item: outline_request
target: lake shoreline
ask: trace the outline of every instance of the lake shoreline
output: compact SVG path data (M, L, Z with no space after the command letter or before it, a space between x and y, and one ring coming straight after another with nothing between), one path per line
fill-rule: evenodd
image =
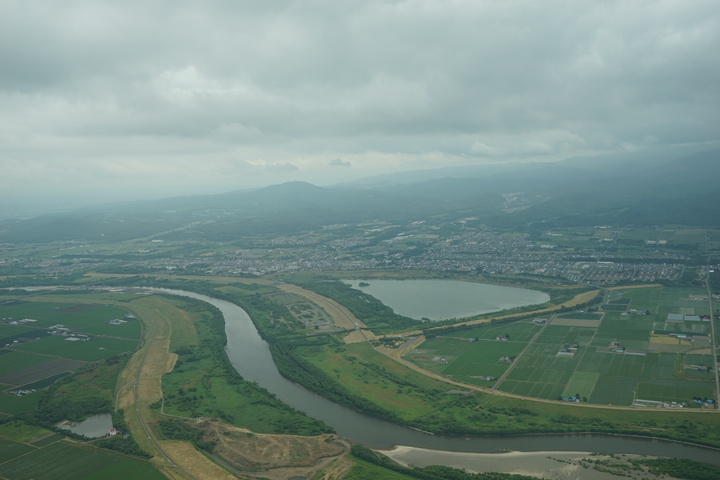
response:
M392 309L395 313L424 323L438 323L454 320L470 319L481 316L512 309L543 305L551 301L551 296L544 292L516 286L505 286L451 279L372 279L345 278L340 280L347 285L373 297Z

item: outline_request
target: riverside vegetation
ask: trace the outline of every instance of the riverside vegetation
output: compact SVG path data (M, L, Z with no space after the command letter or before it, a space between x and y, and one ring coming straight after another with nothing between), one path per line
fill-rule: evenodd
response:
M480 435L543 432L603 432L647 435L719 446L717 416L703 412L639 411L580 408L475 392L471 395L448 395L448 386L442 382L414 372L375 351L368 343L346 344L340 340L348 332L320 333L300 321L276 295L278 291L274 286L250 281L228 284L221 278L190 279L144 276L106 280L104 284L149 285L185 289L232 301L247 310L263 337L269 342L274 359L283 375L340 403L394 422L437 433ZM188 313L193 322L176 324L171 341L171 349L179 356L174 369L163 380L164 407L161 402L152 405L159 421L157 431L164 436L189 441L211 453L215 444L205 441L190 421L165 417L161 412L189 419L200 416L221 418L226 422L254 430L279 433L314 434L330 430L325 426L286 406L257 385L245 381L234 371L222 349L224 342L223 320L218 311L205 303L185 298L165 297L163 302ZM115 357L93 365L90 370L55 384L36 410L18 418L30 423L51 427L52 420L65 416L63 406L76 406L77 418L111 409L116 373L125 363L127 357ZM72 291L71 302L102 302L131 308L142 299L95 293L81 295ZM109 439L99 445L142 456L135 444ZM428 470L423 478L453 478L448 471L437 477ZM354 469L359 479L367 466ZM78 381L97 386L78 388ZM53 295L61 300L69 291ZM386 468L382 463L372 468Z

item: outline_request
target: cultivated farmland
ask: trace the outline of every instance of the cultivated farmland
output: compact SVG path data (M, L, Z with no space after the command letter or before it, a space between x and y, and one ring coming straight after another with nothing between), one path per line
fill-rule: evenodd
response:
M552 317L546 325L537 325L527 319L510 324L484 326L429 339L405 357L426 369L464 382L492 388L496 390L534 398L609 405L678 408L714 408L714 389L713 360L710 354L710 325L706 293L698 289L659 287L612 289L600 310L571 312Z
M45 480L55 480L85 478L114 478L152 480L165 478L147 461L115 454L91 447L61 441L39 448L15 442L0 440L0 458L8 460L0 465L0 476L19 480L30 479Z

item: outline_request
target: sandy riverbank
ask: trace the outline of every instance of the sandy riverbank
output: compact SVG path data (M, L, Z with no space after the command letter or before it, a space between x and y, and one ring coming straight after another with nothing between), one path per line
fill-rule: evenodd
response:
M588 458L597 459L603 457L593 456L588 452L557 452L553 451L537 452L475 453L448 452L404 446L398 446L390 450L377 450L385 455L404 466L422 467L437 464L441 464L477 473L486 472L493 472L519 474L552 480L618 480L617 476L590 468L584 468L581 464L582 460ZM624 455L624 459L636 456ZM655 478L652 474L645 478Z

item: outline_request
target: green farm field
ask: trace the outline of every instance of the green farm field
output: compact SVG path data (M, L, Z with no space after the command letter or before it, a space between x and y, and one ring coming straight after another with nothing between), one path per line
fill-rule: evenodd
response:
M17 453L11 459L0 465L0 476L17 480L61 480L121 478L131 480L158 480L166 478L146 461L111 453L91 447L71 444L64 441L60 441L41 448L28 447L22 444L11 442L22 446L15 449Z
M695 347L699 353L707 349L709 322L664 322L668 313L696 314L707 306L700 291L691 288L648 287L644 288L609 291L610 308L606 308L601 322L595 326L583 326L581 319L597 319L596 314L578 313L564 313L561 318L580 320L575 324L548 324L536 338L540 328L526 322L496 326L484 326L427 340L418 349L423 355L411 354L405 358L435 373L451 375L453 379L533 398L556 400L580 393L582 400L597 404L631 406L639 399L654 402L673 402L684 403L691 408L698 406L692 402L693 397L714 398L714 374L700 369L696 365L712 365L712 355L692 353ZM650 342L655 330L698 335L695 343L685 340L681 342L662 333ZM528 347L513 364L498 364L496 359L502 355L516 355ZM479 375L500 376L507 371L506 376L498 383L470 378ZM520 341L501 342L490 340L503 333L510 333L510 339ZM482 339L473 343L461 341L451 336ZM574 350L564 353L560 351L572 346Z
M475 338L487 340L494 340L499 335L508 335L510 341L525 342L529 341L540 331L542 327L534 324L529 321L522 321L517 323L488 327L476 328L453 333L452 336L464 338Z
M14 395L7 393L0 394L0 412L9 415L16 415L32 411L36 409L38 402L42 399L43 392L37 390L36 392L18 397Z
M42 355L7 349L0 349L0 376L29 367L50 361L52 358Z
M422 354L412 354L413 361L434 372L450 376L454 379L483 386L492 384L474 377L490 376L497 377L501 376L510 365L510 361L499 361L504 357L515 357L526 347L526 343L520 342L489 340L480 340L472 342L455 338L446 338L438 337L423 343ZM453 354L446 357L442 356L447 362L434 359L448 352Z
M105 323L116 318L121 318L128 312L118 307L105 305L33 301L18 301L7 304L0 305L0 318L11 318L15 320L29 319L38 320L27 325L46 328L57 324L61 324L74 329L79 329Z
M4 323L0 323L0 346L4 345L7 341L6 339L10 337L15 337L19 335L27 334L36 330L31 327L16 325L12 325Z
M93 362L111 357L122 353L134 351L138 341L104 337L96 337L86 341L67 341L68 337L60 336L52 336L15 347L19 350L56 356L64 358Z

